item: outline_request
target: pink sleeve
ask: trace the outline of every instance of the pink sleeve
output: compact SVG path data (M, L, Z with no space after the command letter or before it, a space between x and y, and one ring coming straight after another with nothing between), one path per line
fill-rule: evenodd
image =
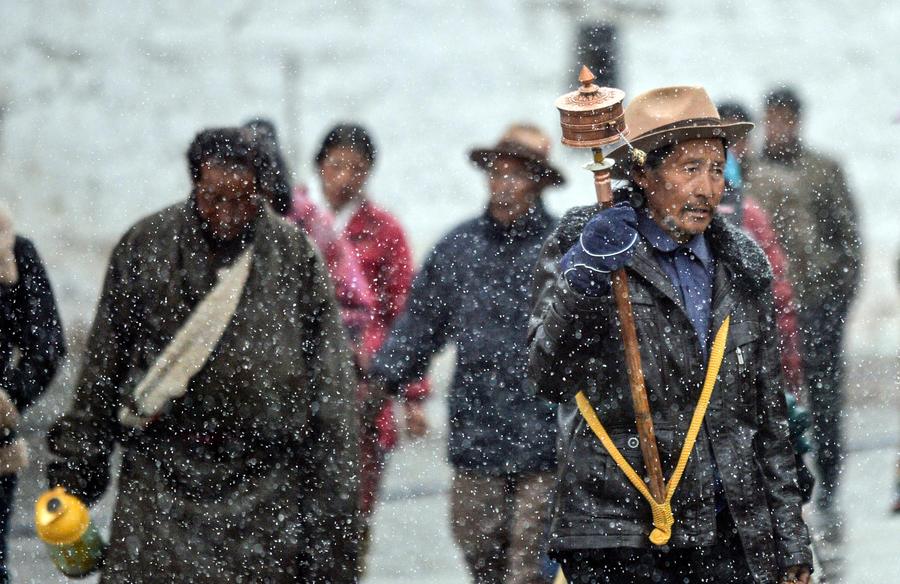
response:
M295 188L292 210L287 217L305 231L324 257L333 283L336 298L342 310L342 316L345 325L357 340L362 337L375 305L374 298L366 282L356 257L346 239L335 231L333 217L330 212L317 205L312 201L304 187Z
M744 208L743 228L760 246L768 259L773 271L773 292L777 322L781 342L782 366L786 380L791 387L796 389L802 386L802 360L799 350L799 333L793 289L787 274L787 260L783 249L777 239L777 235L765 211L751 197L746 197L743 204Z

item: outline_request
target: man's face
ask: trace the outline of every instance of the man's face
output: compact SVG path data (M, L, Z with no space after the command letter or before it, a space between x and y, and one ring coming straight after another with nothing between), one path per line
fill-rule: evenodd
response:
M530 210L534 205L540 193L540 189L535 181L534 177L523 160L507 156L502 156L497 158L487 172L490 193L489 212L494 219L506 225L510 224Z
M319 168L324 195L329 204L333 209L338 210L357 197L363 192L369 173L371 165L364 155L351 147L339 146L330 149L320 164Z
M721 200L725 187L724 175L725 151L722 141L718 139L696 139L679 143L657 169L644 171L635 177L635 181L644 191L651 216L674 240L684 244L694 236L704 232L711 222L716 207Z
M779 150L794 144L799 140L800 124L799 116L786 107L780 106L774 106L767 108L765 115L765 132L766 146L771 149Z
M230 241L240 236L253 221L259 210L259 203L254 170L228 164L205 163L201 168L200 177L195 183L195 196L198 213L208 228L213 237L222 241Z

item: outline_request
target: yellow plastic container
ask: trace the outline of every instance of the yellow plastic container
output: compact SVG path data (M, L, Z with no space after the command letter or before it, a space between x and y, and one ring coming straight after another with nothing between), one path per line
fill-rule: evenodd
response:
M98 531L91 521L87 507L77 498L58 486L44 493L38 500L35 507L35 522L37 535L45 543L52 561L63 574L69 577L85 577L101 568L105 545Z

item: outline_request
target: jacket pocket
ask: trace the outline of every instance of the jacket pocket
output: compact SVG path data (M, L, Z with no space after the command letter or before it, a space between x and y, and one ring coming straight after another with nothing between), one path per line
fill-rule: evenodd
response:
M742 321L732 325L720 376L721 387L717 388L725 410L732 412L742 419L755 420L756 412L757 381L759 373L759 362L758 358L760 337L758 325L752 322Z

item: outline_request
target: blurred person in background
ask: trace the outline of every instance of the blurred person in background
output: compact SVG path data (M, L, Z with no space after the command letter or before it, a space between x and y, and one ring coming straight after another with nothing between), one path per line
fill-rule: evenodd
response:
M725 171L726 191L717 210L746 233L762 248L773 270L773 291L781 345L783 371L790 390L797 395L804 386L802 361L799 350L799 333L797 319L797 309L792 285L788 276L787 259L771 221L769 214L752 195L745 192L744 181L750 156L748 134L728 147ZM754 122L743 105L734 102L721 104L718 109L723 122Z
M394 395L402 395L402 386L424 374L432 357L448 343L456 346L456 370L449 392L449 457L453 470L450 502L452 531L475 584L537 584L546 581L542 572L551 502L555 483L556 408L532 395L526 387L526 327L531 304L531 276L543 242L557 223L545 209L542 199L544 189L564 184L563 176L549 163L550 138L535 126L518 124L509 128L494 147L472 150L469 159L486 173L489 192L487 208L481 215L456 227L436 244L415 279L406 309L395 323L370 372L377 385Z
M266 156L238 127L199 132L186 153L192 188L188 199L148 216L129 229L113 250L71 407L49 430L48 480L92 505L102 496L110 481L110 458L117 443L123 449L112 528L100 579L105 584L150 584L178 581L208 584L227 582L352 582L356 581L358 445L354 371L326 268L305 235L276 215L264 199Z
M362 350L367 328L372 320L374 308L374 296L369 287L352 247L345 237L335 229L333 215L325 208L315 203L304 185L292 186L291 174L280 147L274 123L261 118L256 118L244 124L244 128L259 147L267 150L270 167L263 171L267 178L263 182L266 198L274 210L302 229L316 246L326 263L341 310L343 323L347 331L358 365L362 357Z
M753 197L744 193L743 177L747 173L749 154L749 134L732 141L727 150L724 173L726 189L717 211L738 226L759 245L769 261L773 275L772 288L779 336L782 370L786 384L786 397L788 408L788 419L797 457L798 482L805 503L810 500L814 483L814 479L802 458L811 448L807 431L810 424L808 411L801 405L800 400L805 397L802 358L800 352L800 339L793 288L787 273L787 260L768 214ZM753 122L746 107L736 102L721 103L717 108L722 120L729 123Z
M324 138L315 157L315 161L325 199L335 214L335 230L351 247L374 301L374 310L364 332L357 355L360 365L365 368L384 341L388 331L406 303L413 276L413 258L403 228L395 217L372 202L367 189L368 180L377 156L377 150L370 134L364 127L353 124L339 124L331 129ZM397 442L397 430L392 403L387 402L374 419L367 419L362 428L361 443L361 512L363 516L363 550L359 561L364 562L369 539L369 520L374 508L388 454ZM423 403L429 393L429 385L422 370L420 378L410 379L404 390L402 404L406 432L413 437L425 435L427 424ZM305 202L302 194L295 194L296 213L300 213ZM368 400L366 386L361 384L362 400ZM365 570L361 563L360 572Z
M788 273L797 299L804 373L812 415L816 470L820 480L816 498L817 507L828 528L830 539L840 539L840 519L835 505L843 454L841 422L845 360L843 349L844 333L849 312L860 283L862 250L855 202L839 163L807 146L801 137L803 105L795 90L780 87L765 96L765 140L761 155L749 163L745 193L757 200L769 214L776 234L786 254Z
M17 473L28 463L26 443L15 432L23 412L42 395L51 382L65 354L65 346L62 327L55 300L44 266L32 242L16 234L11 214L4 204L0 202L0 584L8 583L7 560L7 539Z

